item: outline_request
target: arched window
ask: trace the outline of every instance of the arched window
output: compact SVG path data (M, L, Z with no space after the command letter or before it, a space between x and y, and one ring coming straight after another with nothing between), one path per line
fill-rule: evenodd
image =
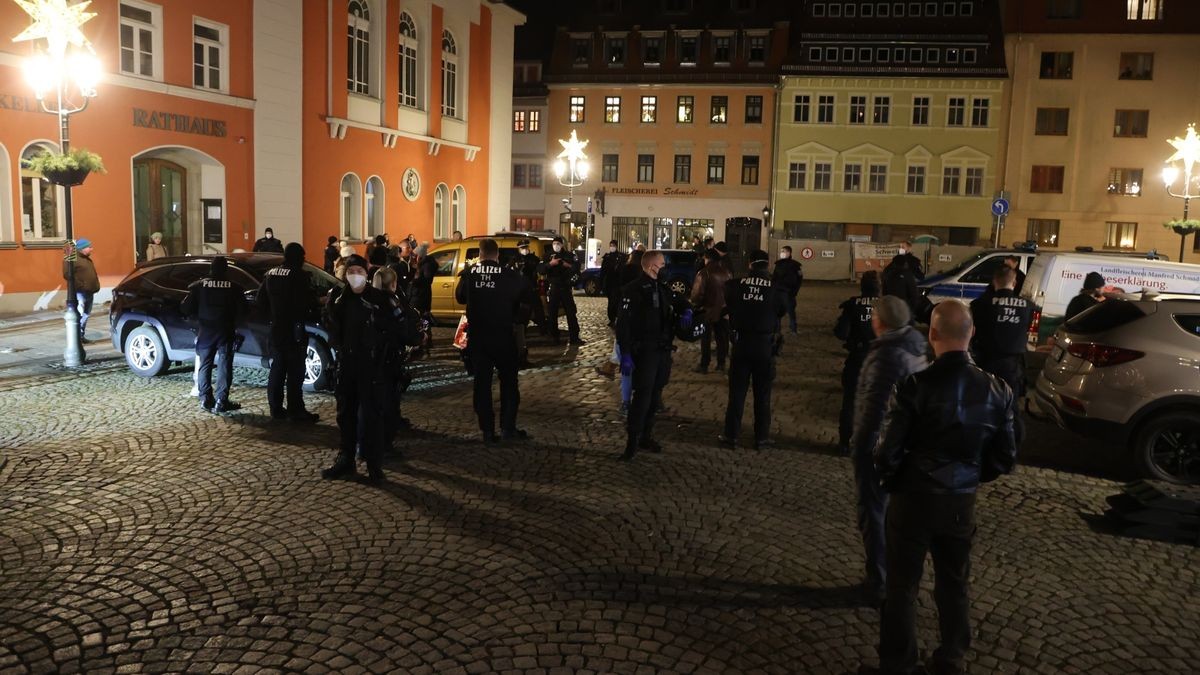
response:
M377 175L368 179L365 189L365 203L367 236L372 237L385 233L385 198L383 182Z
M23 239L61 239L65 237L65 215L63 205L63 188L50 183L41 174L22 167L20 171L21 181L21 212ZM30 145L22 152L21 159L27 160L45 151L57 151L57 147L47 143L35 143Z
M13 211L11 197L10 158L7 150L4 145L0 143L0 242L15 242L15 236L12 226L12 215Z
M438 184L435 190L434 209L434 240L444 240L449 239L449 234L447 206L447 202L449 199L449 190L445 184Z
M457 75L458 65L457 47L453 36L448 30L444 30L442 36L442 114L449 117L458 117Z
M362 214L361 184L360 180L354 173L348 173L341 179L340 198L340 209L341 235L346 238L362 238Z
M465 190L462 185L457 185L452 193L451 208L451 225L454 230L465 234L465 215L466 211L465 198Z
M400 62L400 83L399 100L401 105L417 108L421 107L418 103L418 64L419 44L416 23L408 12L403 12L400 17L400 44L399 48Z
M370 95L370 13L367 0L348 0L347 58L348 90L357 94Z

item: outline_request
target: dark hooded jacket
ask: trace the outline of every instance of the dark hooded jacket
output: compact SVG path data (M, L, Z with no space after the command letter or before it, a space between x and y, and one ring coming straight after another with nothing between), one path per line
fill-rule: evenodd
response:
M899 329L888 331L871 342L859 376L855 401L855 412L850 447L853 453L871 453L877 440L891 394L896 385L911 374L924 370L928 365L928 343L922 334L909 325Z

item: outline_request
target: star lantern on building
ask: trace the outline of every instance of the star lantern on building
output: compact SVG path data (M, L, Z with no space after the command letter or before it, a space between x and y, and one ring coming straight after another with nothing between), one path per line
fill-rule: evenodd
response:
M1177 137L1166 141L1177 150L1167 161L1172 162L1179 160L1184 162L1186 174L1191 174L1193 166L1200 161L1200 137L1197 133L1194 124L1188 126L1187 131L1184 137Z
M580 141L577 137L576 131L572 130L569 138L566 140L559 139L558 141L564 150L557 156L561 159L565 159L569 162L575 162L588 159L583 150L588 144L587 140Z
M92 0L71 4L64 0L14 0L30 17L34 22L12 40L15 42L46 39L50 57L61 59L70 44L94 52L90 43L81 30L82 25L96 16L95 12L86 11Z

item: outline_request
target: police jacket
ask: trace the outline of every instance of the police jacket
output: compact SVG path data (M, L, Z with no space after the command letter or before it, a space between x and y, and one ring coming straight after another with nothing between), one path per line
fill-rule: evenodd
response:
M710 323L720 320L725 311L726 305L726 285L732 277L725 267L718 262L707 265L698 272L694 280L690 296L691 304L698 312L702 312L704 317L696 317Z
M542 260L535 254L531 252L520 257L519 270L524 277L530 282L535 290L537 290L539 269Z
M187 294L181 304L180 310L184 315L197 318L201 330L232 334L235 330L237 319L242 309L244 301L243 291L237 284L225 279L217 279L209 277L198 280L189 285Z
M465 305L470 334L473 339L484 335L488 339L510 339L513 335L513 330L522 296L526 287L526 281L514 270L501 266L498 261L482 260L461 272L455 293L457 302Z
M1001 289L988 296L982 296L971 302L970 308L976 331L971 346L980 363L1006 357L1023 355L1026 350L1028 330L1032 321L1034 309L1031 301L1016 295L1011 289Z
M834 335L843 341L843 345L849 352L860 352L865 351L876 337L872 325L873 307L877 298L873 296L857 296L848 299L839 305L841 313L834 329Z
M622 298L615 326L618 343L622 354L632 354L652 350L670 351L673 347L675 317L687 308L686 300L676 295L659 279L654 279L643 273L636 279L621 288Z
M606 294L613 295L619 292L621 285L621 269L624 265L626 261L626 256L618 251L614 251L605 254L601 260L601 272L602 286Z
M279 239L272 237L271 238L263 237L256 241L253 247L253 252L283 253L283 244Z
M573 278L579 272L577 259L573 253L565 248L557 253L551 250L545 254L544 258L538 270L545 275L550 286L570 289L573 285ZM561 260L560 264L551 266L551 260Z
M400 318L394 311L394 305L388 293L367 285L361 294L356 294L348 287L336 287L330 291L330 298L325 304L324 321L332 345L338 352L339 361L350 358L382 361L388 353L396 348L394 342L400 334Z
M922 334L909 325L884 333L869 344L869 350L859 373L854 402L853 431L850 442L851 453L868 456L874 449L890 397L896 385L909 375L924 370L928 364L927 352L928 343Z
M801 287L803 280L802 264L791 258L782 258L776 261L772 277L776 283L780 285L791 294L797 293Z
M738 279L729 281L725 285L725 298L730 318L731 327L739 339L750 336L767 336L779 332L779 319L786 311L786 290L781 286L773 282L763 266L757 269L753 268L748 274Z
M901 256L896 256L893 260L883 271L881 276L882 294L886 296L890 295L898 297L905 301L914 312L920 304L920 294L917 284L917 277Z
M309 286L309 273L301 267L281 266L267 271L257 294L256 303L267 309L271 320L271 332L273 337L290 337L298 340L304 337L304 324L312 310L317 304Z
M874 452L874 461L884 489L893 493L948 494L974 493L981 482L987 482L1012 470L1016 462L1017 442L1014 431L1014 396L1006 384L974 365L965 351L945 353L924 370L905 378L897 388L887 411L883 428Z
M909 253L899 254L893 257L892 264L898 263L905 265L912 273L916 280L920 280L924 279L924 272L920 260L910 252Z
M331 244L324 249L324 271L330 274L334 274L334 265L340 256L339 248Z

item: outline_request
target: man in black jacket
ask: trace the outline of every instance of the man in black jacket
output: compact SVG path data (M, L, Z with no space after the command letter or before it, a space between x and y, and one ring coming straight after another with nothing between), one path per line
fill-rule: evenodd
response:
M518 242L519 268L533 292L533 301L530 306L531 314L531 319L543 335L549 335L549 328L546 324L545 311L542 302L543 295L539 283L539 269L541 261L537 255L531 252L529 239L523 239Z
M860 295L848 299L839 306L841 313L834 329L835 336L841 340L847 352L841 375L842 393L842 403L839 419L839 433L838 448L843 452L848 451L853 422L856 392L860 369L865 359L871 342L876 336L872 327L873 307L880 293L878 274L874 270L865 272L860 282Z
M305 252L301 244L293 241L284 248L284 264L267 271L257 295L257 303L266 308L271 320L270 340L271 362L267 388L267 397L272 418L311 422L315 422L319 416L306 410L302 392L308 341L304 322L318 305L309 286L309 273L303 269ZM284 409L285 381L287 405Z
M324 250L324 261L323 270L330 274L334 274L334 265L341 255L337 243L338 240L336 236L329 236L327 242L327 246Z
M937 358L930 367L905 379L894 393L875 453L876 470L890 498L886 518L887 563L886 598L883 604L879 650L881 671L888 673L911 673L919 668L915 626L915 605L927 553L932 554L935 578L934 598L938 609L942 644L933 654L932 672L961 673L970 638L968 585L971 546L975 531L975 499L978 486L1014 469L1018 440L1014 431L1014 397L1006 384L975 366L966 353L973 331L969 310L959 302L944 302L937 305L931 319L929 338Z
M1079 314L1100 303L1103 296L1103 289L1106 284L1105 278L1100 274L1093 271L1086 275L1081 291L1069 302L1064 315L1064 322L1070 320Z
M665 264L664 255L660 251L650 250L643 255L641 261L642 275L622 288L622 305L615 325L621 358L621 377L632 378L633 392L627 419L627 445L619 460L630 461L639 449L661 452L661 446L652 436L656 410L660 409L663 390L669 380L676 318L689 328L692 321L692 311L682 296L673 294L658 275Z
M196 281L189 285L188 292L179 308L183 315L196 317L198 324L195 351L198 362L197 388L202 406L206 411L219 413L230 412L241 408L240 404L229 400L236 335L237 318L243 310L244 301L243 290L227 278L227 259L221 255L212 258L210 276ZM218 361L215 396L212 384L213 363Z
M802 265L792 257L792 248L788 246L783 246L780 251L780 258L776 261L772 277L774 283L786 290L786 309L790 324L790 329L793 334L797 332L796 307L796 297L803 283L803 272Z
M547 310L550 333L556 345L560 342L557 317L559 308L563 309L567 319L569 334L569 345L583 345L585 341L581 340L576 305L574 299L574 280L579 272L579 263L574 253L566 249L563 238L557 235L552 242L552 250L546 253L538 271L546 275L548 286L548 305Z
M264 231L264 236L258 239L253 246L253 252L277 253L283 254L283 246L279 239L274 237L273 228L267 227Z
M621 267L626 263L626 256L618 250L618 243L615 239L609 243L609 251L601 258L601 284L607 300L607 314L610 327L615 321L620 304L621 286Z

